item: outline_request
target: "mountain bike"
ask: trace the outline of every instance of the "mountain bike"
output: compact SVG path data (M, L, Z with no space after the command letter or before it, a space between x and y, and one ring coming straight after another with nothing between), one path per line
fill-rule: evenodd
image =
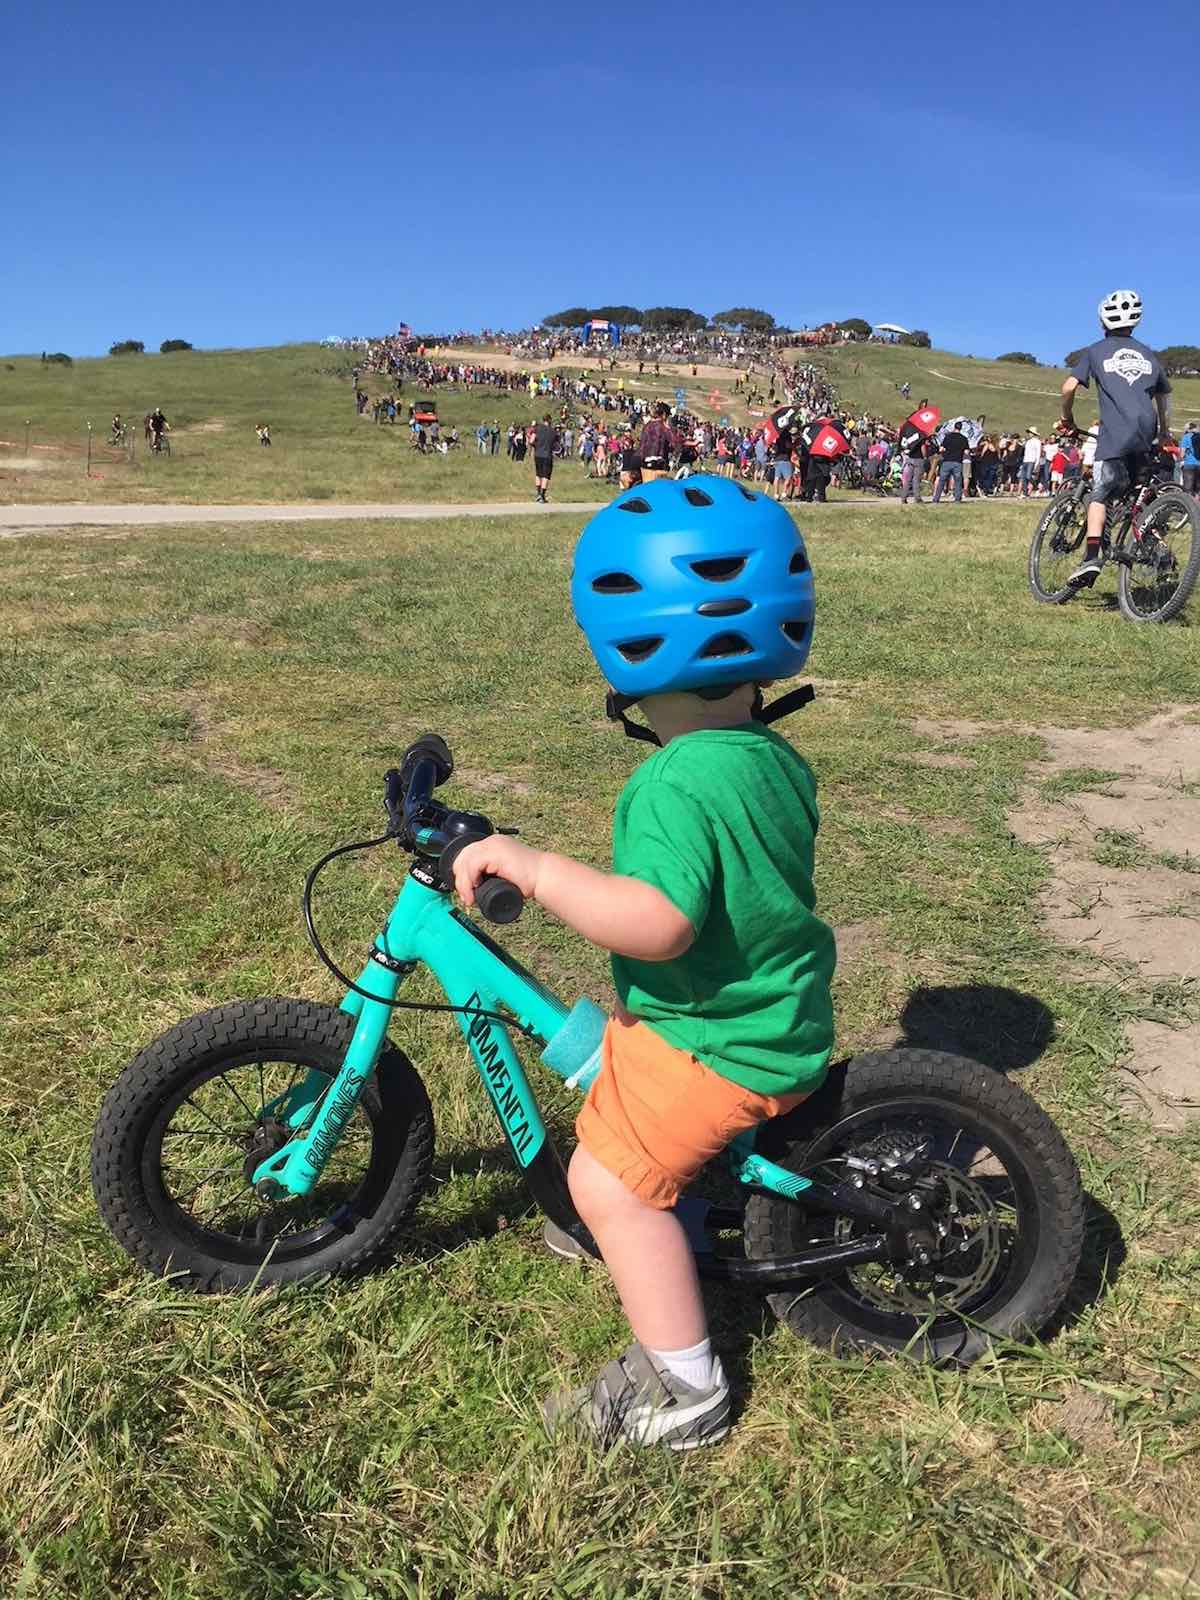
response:
M1166 622L1178 614L1187 603L1200 572L1200 506L1177 485L1153 467L1148 467L1125 495L1110 501L1101 543L1101 558L1118 564L1117 599L1123 617L1134 622ZM1089 485L1081 479L1063 487L1048 504L1036 528L1029 551L1028 572L1030 588L1037 601L1050 604L1065 604L1081 591L1067 581L1084 556Z
M309 872L302 897L307 933L318 955L347 991L339 1008L292 997L230 1002L182 1021L148 1044L122 1072L103 1102L93 1138L91 1172L97 1207L115 1239L143 1267L196 1291L250 1290L324 1275L347 1276L384 1264L400 1250L431 1175L435 1129L429 1095L409 1056L386 1036L394 1014L407 1009L455 1016L515 1165L540 1208L592 1255L596 1247L572 1203L563 1165L513 1041L513 1034L537 1045L543 1066L583 1091L597 1072L606 1014L588 998L567 1006L451 901L453 862L465 844L496 831L487 816L438 804L433 793L453 775L445 741L428 733L385 775L386 832L329 850ZM997 1072L948 1054L918 1049L868 1053L832 1070L821 1088L794 1111L735 1139L726 1152L736 1204L686 1195L678 1205L702 1277L762 1293L789 1328L826 1346L912 1350L929 1359L970 1362L996 1337L1031 1337L1059 1310L1077 1271L1083 1230L1082 1194L1074 1158L1050 1118L1024 1091ZM412 858L402 889L356 980L343 973L323 946L312 913L317 875L340 856L393 843ZM521 890L494 877L477 888L477 908L492 924L510 923L523 911ZM422 964L438 979L446 999L437 1003L399 998L402 983Z

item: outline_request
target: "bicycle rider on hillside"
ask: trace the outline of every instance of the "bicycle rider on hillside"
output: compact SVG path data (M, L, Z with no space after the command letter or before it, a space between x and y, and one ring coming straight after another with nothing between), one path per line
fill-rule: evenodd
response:
M1098 310L1105 336L1083 351L1062 386L1062 428L1080 432L1072 416L1076 388L1096 382L1100 419L1092 492L1088 500L1085 560L1067 581L1075 590L1094 584L1103 566L1101 547L1108 501L1127 492L1146 468L1156 443L1169 441L1170 385L1155 352L1131 336L1144 311L1139 293L1132 290L1116 290L1101 301Z
M157 405L148 418L152 437L152 449L156 452L161 449L164 432L169 432L169 424L160 405Z

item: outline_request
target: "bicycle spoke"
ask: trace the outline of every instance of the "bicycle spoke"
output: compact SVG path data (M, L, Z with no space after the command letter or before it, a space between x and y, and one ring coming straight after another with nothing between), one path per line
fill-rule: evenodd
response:
M237 1103L250 1119L251 1123L256 1123L260 1114L252 1111L230 1081L228 1074L221 1074L219 1080L233 1097Z
M204 1109L197 1105L189 1096L183 1103L190 1106L224 1137L231 1138L237 1138L237 1131L233 1129L223 1129Z
M207 1183L220 1174L242 1169L243 1161L239 1160L211 1170L202 1177L199 1182L182 1197L175 1197L175 1203L181 1207L204 1187Z

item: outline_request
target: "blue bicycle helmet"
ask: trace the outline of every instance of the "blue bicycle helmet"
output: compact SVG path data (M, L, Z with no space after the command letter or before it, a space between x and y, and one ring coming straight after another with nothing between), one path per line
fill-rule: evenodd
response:
M813 580L803 539L783 506L731 479L702 474L684 480L658 479L625 492L586 523L576 547L571 583L572 607L601 670L620 701L630 704L646 695L788 678L801 671L809 655L814 617Z

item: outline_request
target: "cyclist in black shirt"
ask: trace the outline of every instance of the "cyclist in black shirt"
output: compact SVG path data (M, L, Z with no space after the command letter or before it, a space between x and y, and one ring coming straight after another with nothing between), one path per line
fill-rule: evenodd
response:
M1169 415L1171 388L1156 353L1131 335L1143 312L1141 297L1133 290L1117 290L1104 299L1098 309L1105 336L1083 351L1062 386L1062 427L1078 433L1072 414L1076 388L1096 382L1101 417L1092 490L1088 506L1085 560L1068 581L1075 589L1092 585L1102 568L1101 544L1108 501L1126 492L1145 468L1156 445L1170 442Z

